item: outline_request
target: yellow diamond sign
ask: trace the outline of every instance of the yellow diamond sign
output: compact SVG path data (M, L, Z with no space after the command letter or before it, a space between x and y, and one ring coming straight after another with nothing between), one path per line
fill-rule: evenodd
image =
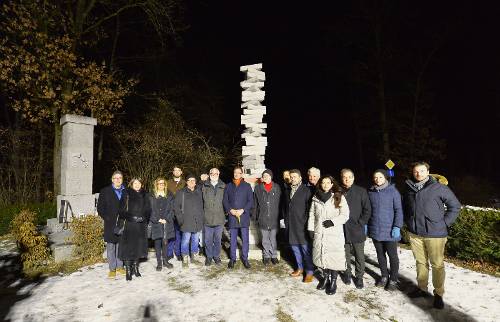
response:
M395 163L391 160L389 159L385 164L385 165L390 171L395 165Z

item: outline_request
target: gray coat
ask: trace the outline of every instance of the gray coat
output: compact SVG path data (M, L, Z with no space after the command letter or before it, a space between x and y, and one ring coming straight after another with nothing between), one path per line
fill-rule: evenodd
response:
M281 188L274 181L270 192L267 192L264 187L264 184L260 184L255 187L254 192L255 209L254 207L255 216L254 214L255 219L258 223L260 229L265 229L269 230L274 229L278 229L278 224L279 220L280 210Z
M434 178L430 177L422 189L418 190L414 187L412 181L408 180L406 182L407 189L403 197L404 221L410 232L423 237L446 237L448 234L448 229L454 222L458 216L461 207L460 203L454 194L448 187L437 182Z
M224 225L226 216L224 211L223 204L224 190L226 186L225 183L220 180L218 182L214 187L209 180L206 181L201 184L201 189L203 197L204 219L204 224L208 226L217 226Z
M203 226L203 219L204 215L201 189L196 188L193 192L186 187L176 193L174 201L174 213L178 223L182 232L198 232L202 230Z

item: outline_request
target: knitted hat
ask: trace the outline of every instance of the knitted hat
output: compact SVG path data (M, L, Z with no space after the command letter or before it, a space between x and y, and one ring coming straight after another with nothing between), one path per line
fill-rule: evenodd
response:
M263 171L262 176L267 173L268 174L271 176L271 180L273 177L273 172L269 169L267 169Z

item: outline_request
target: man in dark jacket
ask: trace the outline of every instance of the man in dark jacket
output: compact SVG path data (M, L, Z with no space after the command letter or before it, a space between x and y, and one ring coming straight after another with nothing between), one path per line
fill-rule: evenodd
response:
M203 208L203 202L201 190L196 187L196 177L192 175L186 176L186 187L176 193L174 204L174 213L182 233L181 244L181 252L183 265L188 266L190 260L197 263L199 260L199 239L198 232L202 230L204 213Z
M263 261L264 265L268 265L271 261L274 265L278 263L277 254L277 242L276 237L278 229L278 223L279 219L281 190L278 184L272 181L273 174L271 170L267 169L262 174L262 182L255 187L254 191L255 209L255 219L258 223L262 235Z
M429 296L427 292L429 271L429 261L432 268L432 281L434 289L434 307L438 309L444 308L443 300L445 275L444 260L444 252L449 228L455 221L462 206L452 191L446 186L441 184L429 175L429 164L425 162L417 162L412 165L412 172L414 180L406 180L406 191L403 198L404 220L409 232L410 245L416 261L418 289L408 295L413 298Z
M230 233L231 242L230 245L230 259L228 264L228 268L233 269L236 261L237 238L240 231L241 233L242 246L241 259L245 268L249 269L251 266L248 260L249 244L249 233L251 210L254 204L252 188L249 183L245 182L242 176L244 170L240 167L235 167L233 171L233 180L227 185L224 193L223 204L225 212L228 214L228 222Z
M340 175L345 197L349 207L349 220L344 225L346 268L345 274L342 275L342 279L345 284L350 284L352 276L351 261L352 254L355 258L355 276L354 283L356 288L360 289L364 287L363 281L363 277L365 269L365 261L364 246L366 238L365 226L369 221L371 214L371 207L369 198L366 189L354 184L354 174L352 170L348 169L342 169Z
M116 273L125 275L125 271L123 267L123 262L118 257L118 251L119 245L118 243L119 237L114 234L114 229L118 217L120 202L125 187L123 185L123 174L119 171L115 171L112 175L112 184L101 189L99 196L97 207L98 215L104 220L104 240L106 243L107 258L109 266L108 278L114 278Z
M209 172L209 179L203 182L202 183L201 188L203 197L204 217L204 236L205 253L206 257L205 264L207 266L211 265L212 259L217 265L221 264L220 254L221 252L221 241L223 228L225 221L225 214L223 206L223 198L226 185L219 179L220 173L219 169L213 167Z
M174 166L172 172L172 178L167 181L167 188L168 192L173 194L175 198L175 196L177 191L183 189L186 185L186 181L182 177L183 172L181 168L177 166ZM174 257L174 252L178 260L181 260L181 239L182 235L177 221L174 221L175 236L176 237L168 240L167 255L169 259Z
M284 220L288 238L288 241L291 246L293 252L297 263L297 269L292 272L289 276L296 277L301 277L305 269L306 274L304 280L305 284L313 281L313 266L311 254L311 248L309 236L306 232L310 203L312 195L311 189L307 185L303 184L300 170L296 169L291 169L290 174L291 182L289 187L284 193Z

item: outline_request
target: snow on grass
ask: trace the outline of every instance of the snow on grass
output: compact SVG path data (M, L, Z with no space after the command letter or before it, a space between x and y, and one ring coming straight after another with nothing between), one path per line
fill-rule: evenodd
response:
M156 272L154 254L150 252L150 259L140 265L143 277L128 282L122 277L111 280L107 278L107 264L99 264L84 268L70 275L51 277L33 288L26 287L18 292L29 292L30 296L16 303L11 308L7 318L13 321L219 321L436 321L500 321L500 278L475 272L446 263L447 274L445 300L445 310L432 309L432 299L410 299L404 294L411 289L390 293L374 286L376 280L371 275L379 274L379 268L368 263L364 281L366 287L362 290L355 289L353 285L344 285L339 278L337 294L330 296L316 289L317 281L306 285L298 278L292 278L287 275L292 269L287 262L281 261L279 265L266 267L254 260L250 270L244 269L239 260L234 270L227 270L226 265L205 267L201 264L191 264L189 268L182 268L181 262L173 261L174 269ZM410 250L400 249L400 262L401 284L404 289L416 279L415 263ZM365 248L371 263L376 261L375 249L369 241Z

